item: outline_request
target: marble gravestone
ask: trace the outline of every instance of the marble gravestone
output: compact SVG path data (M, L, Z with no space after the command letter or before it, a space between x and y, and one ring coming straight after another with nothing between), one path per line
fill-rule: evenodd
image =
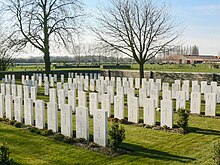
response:
M101 98L101 109L106 110L108 113L108 117L111 117L111 108L110 95L108 94L103 94Z
M173 109L173 105L172 100L161 100L161 117L160 126L162 127L166 125L168 127L172 128L173 126L173 115L174 117Z
M72 121L72 107L67 104L62 104L61 107L61 134L65 135L63 136L71 137L73 136Z
M190 107L190 112L196 114L200 114L201 110L201 93L199 92L191 92L191 96Z
M18 96L14 98L14 112L15 120L19 122L24 122L22 121L23 119L22 103L22 99Z
M176 99L176 110L183 109L187 108L186 107L186 95L185 91L177 91L176 96L177 96Z
M159 91L156 89L151 89L150 96L151 99L152 97L155 101L155 106L158 107L159 105Z
M93 115L94 114L94 110L98 109L98 94L96 93L89 93L89 111L90 115Z
M172 99L176 99L176 92L179 91L180 91L180 89L179 84L172 84Z
M30 98L25 98L24 101L24 114L25 124L28 125L34 125L34 120L33 105L33 100Z
M45 104L43 100L36 100L35 103L35 123L36 127L40 129L44 129L45 127L45 112L44 114L45 108Z
M162 92L162 96L163 100L172 100L172 97L171 90L163 90Z
M135 89L139 89L140 87L140 79L139 78L135 78Z
M128 120L129 122L138 123L139 121L139 105L138 98L136 97L128 97Z
M86 107L77 107L76 110L76 138L83 138L87 140L89 140L89 121L88 108Z
M54 88L50 88L49 91L49 102L53 103L57 103L57 95L56 97L57 93L57 90Z
M54 132L58 132L58 111L57 107L58 107L56 103L52 103L51 102L47 103L47 124L48 130L50 129Z
M216 114L216 94L214 93L206 93L205 104L205 115L208 116L215 116Z
M68 93L68 104L72 107L72 111L75 112L76 108L76 92L73 90L69 90Z
M58 103L59 109L61 109L61 105L66 103L65 93L63 89L59 89L61 90L58 90Z
M78 93L78 106L87 107L86 93L87 92L81 91L79 92Z
M4 117L5 109L5 99L4 101L5 95L1 93L0 94L0 118L3 118Z
M143 115L144 120L144 124L151 125L155 125L156 123L156 112L155 108L156 108L155 104L155 100L151 98L145 98L144 103L145 103L144 106L144 110L143 108L144 113L144 117Z
M124 96L120 95L116 95L118 96L114 96L114 118L123 119L124 119Z
M13 119L13 115L12 111L13 107L13 103L12 96L10 95L5 95L5 104L6 118L9 118L7 119L12 120Z
M94 112L93 123L93 132L94 138L93 138L95 143L97 143L99 145L104 147L108 145L108 112L104 110L98 109L97 108Z
M147 98L147 89L145 88L140 88L139 91L139 106L142 107L143 107L145 103L144 104L144 99Z
M167 90L169 90L169 83L162 83L162 91Z

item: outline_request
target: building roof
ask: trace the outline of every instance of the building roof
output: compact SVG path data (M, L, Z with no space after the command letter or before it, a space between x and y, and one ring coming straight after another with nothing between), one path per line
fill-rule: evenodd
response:
M214 61L212 60L216 61L214 60L219 60L218 56L214 56L200 55L183 55L183 57L189 60L195 60L200 61L209 60Z

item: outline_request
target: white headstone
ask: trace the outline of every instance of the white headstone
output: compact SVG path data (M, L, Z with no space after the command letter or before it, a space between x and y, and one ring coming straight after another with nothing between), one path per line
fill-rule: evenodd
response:
M63 89L59 89L61 90L58 90L58 101L59 109L61 109L61 105L66 103L66 101L65 94Z
M76 92L73 90L69 90L68 93L68 104L72 107L72 111L75 112L76 108Z
M101 109L106 110L108 113L108 117L111 117L111 108L110 95L108 94L103 94L101 98Z
M183 84L182 87L182 91L184 91L186 96L186 98L184 99L189 100L189 88L188 84Z
M90 91L93 91L91 92L95 91L95 83L94 79L90 79Z
M47 125L48 129L50 129L54 132L58 132L58 113L57 104L55 103L49 103L51 102L47 103Z
M49 102L53 103L57 103L57 95L56 97L57 93L57 90L54 88L50 88L49 91Z
M200 92L200 85L198 85L194 84L192 87L192 92Z
M179 84L172 84L172 99L176 99L176 92L179 91L180 91L180 89Z
M86 93L87 92L81 91L79 92L78 93L78 106L83 107L87 107L87 101L86 97Z
M151 125L155 125L156 123L156 112L155 107L156 109L155 104L155 100L151 98L145 98L145 99L144 103L145 101L143 112L144 110L144 118L143 116L144 120L144 124Z
M128 97L128 120L129 122L138 123L139 121L139 105L138 98L136 97Z
M162 92L162 96L163 100L172 100L171 94L171 90L163 90Z
M30 98L25 98L24 101L24 112L25 124L28 125L32 125L34 124L34 120L33 105L33 100Z
M17 85L17 96L19 96L23 101L23 86L21 85Z
M220 103L220 89L219 85L216 89L216 99L217 103Z
M76 138L83 138L87 140L89 140L89 121L88 108L86 107L77 107L76 110Z
M15 120L19 122L24 122L22 121L23 119L23 115L22 111L23 113L22 108L22 100L18 95L16 98L15 96L14 103L14 112Z
M191 113L200 114L201 110L201 93L199 92L192 92L191 95L190 107L190 111Z
M5 113L5 101L4 98L5 100L5 95L1 93L0 94L0 118L3 118Z
M117 87L116 90L116 94L119 95L124 96L124 88L122 87Z
M93 115L94 114L94 110L98 109L98 94L96 93L89 93L89 109L90 115Z
M144 102L144 101L147 97L147 89L145 88L140 88L139 91L139 106L142 107L143 107L145 103Z
M98 144L98 145L105 146L103 147L107 146L108 142L108 112L104 110L103 110L98 109L94 111L93 124L94 124L93 128L94 132L93 130L94 134L93 132L94 138L94 142Z
M205 104L205 115L208 116L215 116L216 114L216 94L214 93L206 93Z
M1 93L5 95L6 94L5 83L1 83Z
M135 78L135 88L138 89L140 88L140 79L139 78Z
M37 98L37 92L35 87L31 87L31 98L33 101L34 103Z
M212 81L211 83L212 89L212 93L216 93L217 87L217 82Z
M177 96L176 99L176 110L181 109L185 109L186 107L186 93L183 91L177 91L176 96Z
M171 128L173 127L173 115L174 117L173 110L173 105L172 100L161 100L161 119L160 123L161 127L165 126L165 125Z
M204 93L204 88L207 84L207 81L201 81L201 93Z
M73 136L72 121L72 110L71 106L70 106L67 104L62 104L61 107L61 134L63 134L65 136L71 137Z
M64 83L65 79L64 81L64 75L61 75L61 83Z
M45 108L45 104L43 100L36 100L35 103L35 124L37 128L41 129L45 128L45 112L44 114Z
M151 89L150 96L151 99L152 97L155 101L155 106L158 107L159 105L159 91L156 89Z
M12 111L13 107L13 103L12 96L10 95L5 95L5 104L6 118L9 118L7 119L12 120L13 119L13 115Z
M112 86L108 86L107 89L107 94L111 95L110 96L110 102L113 103L114 101L114 87Z
M123 119L124 119L124 96L122 95L116 95L118 96L114 96L114 118Z
M165 90L169 90L169 83L162 83L162 90L164 91Z

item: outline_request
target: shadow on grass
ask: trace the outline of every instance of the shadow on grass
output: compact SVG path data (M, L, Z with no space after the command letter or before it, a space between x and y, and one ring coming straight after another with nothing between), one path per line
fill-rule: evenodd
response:
M132 152L128 155L135 156L140 156L146 158L157 159L167 161L176 161L184 163L188 163L197 159L182 156L174 155L167 152L151 149L145 148L141 146L133 144L125 143L123 143L120 147L126 150L130 150Z
M220 131L214 130L204 129L193 127L188 127L189 132L188 130L189 133L194 133L208 135L220 135Z

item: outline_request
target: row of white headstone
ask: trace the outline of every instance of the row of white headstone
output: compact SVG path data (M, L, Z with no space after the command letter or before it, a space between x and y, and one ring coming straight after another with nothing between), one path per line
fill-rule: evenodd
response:
M23 122L23 117L25 125L30 125L35 126L40 129L45 129L45 104L43 100L35 100L35 104L31 98L25 98L23 103L21 97L17 96L13 99L12 95L5 95L0 93L0 118L3 118L5 116L10 120L14 119L19 122ZM94 129L93 134L94 138L94 142L102 146L106 146L108 142L108 112L104 110L98 109L94 109L93 125ZM89 141L89 113L87 107L80 106L76 108L76 138L84 138ZM73 131L72 122L73 118L72 113L72 107L68 104L61 104L60 106L61 134L69 137L73 137ZM57 104L52 102L47 102L47 129L51 129L54 132L58 132L58 108Z

